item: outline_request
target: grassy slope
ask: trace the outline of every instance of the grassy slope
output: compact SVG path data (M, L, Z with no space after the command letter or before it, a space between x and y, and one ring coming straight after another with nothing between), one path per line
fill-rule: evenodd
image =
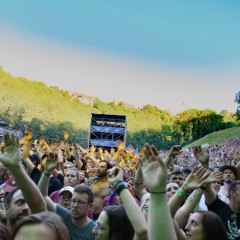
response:
M233 139L239 137L240 137L240 126L232 128L231 128L219 131L209 134L198 140L184 147L191 148L195 146L207 143L209 143L210 146L215 146L215 145L220 143L221 142L228 141L226 140Z
M83 103L76 99L72 101L64 96L60 91L53 87L47 87L44 83L32 81L19 77L13 77L4 71L0 65L0 108L3 109L17 107L23 107L26 111L24 120L29 121L33 118L37 118L42 120L46 120L54 123L68 121L74 124L76 128L88 129L90 124L91 113L99 113L123 115L127 115L128 127L128 131L133 132L149 128L160 129L164 121L159 116L136 109L133 108L127 109L116 106L110 106L103 102L100 107L93 107L87 104Z

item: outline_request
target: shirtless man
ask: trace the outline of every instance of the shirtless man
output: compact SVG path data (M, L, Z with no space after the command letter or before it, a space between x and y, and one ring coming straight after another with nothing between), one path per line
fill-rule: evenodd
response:
M95 196L93 204L93 219L96 220L101 212L102 211L102 207L103 201L105 197L111 194L111 190L109 188L109 184L107 176L107 170L113 167L112 166L108 161L104 160L100 162L98 168L98 176L96 177L92 177L86 180L85 185L89 186L92 190L93 191Z

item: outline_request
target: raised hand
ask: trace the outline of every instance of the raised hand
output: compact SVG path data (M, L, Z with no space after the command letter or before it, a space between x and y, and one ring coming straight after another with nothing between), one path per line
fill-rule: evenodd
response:
M81 147L83 146L79 146L80 151L84 154L89 153L83 148Z
M69 139L69 133L65 132L63 132L64 141L68 141Z
M95 148L96 149L94 145L91 145L90 150L90 152L95 152Z
M181 145L175 145L170 149L169 153L170 157L173 157L179 155L181 153L182 147Z
M207 178L210 176L211 172L207 171L204 167L197 168L199 167L195 167L191 173L190 173L186 179L183 184L183 188L186 192L190 192L188 191L193 190L199 188L205 183Z
M106 150L104 150L104 155L107 157L111 158L111 157L108 151Z
M19 146L19 138L13 135L10 136L7 132L4 136L4 143L5 147L3 155L0 158L0 162L2 162L6 167L10 168L16 166L20 163L21 158Z
M26 132L24 137L25 143L28 142L29 143L32 139L33 136L32 129L29 128L27 132Z
M174 170L174 166L173 162L171 158L176 156L180 154L182 149L182 146L180 145L174 145L170 150L167 156L164 160L164 163L165 161L167 165L170 170L172 171Z
M43 147L45 143L45 138L42 136L40 136L39 141L40 146Z
M111 148L110 153L111 156L113 157L115 154L115 149L113 148Z
M116 187L114 186L116 186L118 182L123 181L123 170L119 167L114 167L110 169L107 172L109 184L114 188Z
M103 154L103 150L100 146L100 148L98 148L98 152L101 154Z
M218 170L215 171L210 173L210 174L204 182L205 183L211 183L219 181L221 181L223 176L222 172Z
M208 168L209 160L210 157L209 152L208 148L206 152L204 152L201 147L202 146L198 146L194 148L194 154L196 158L201 164L203 167Z
M57 167L58 161L58 155L55 153L50 153L47 155L47 159L45 165L45 171L49 172L49 173Z
M51 147L52 152L56 151L57 147L57 139L53 139L51 145L51 146L50 149Z
M118 149L119 151L124 149L125 147L125 143L124 142L120 142L118 146Z
M142 168L141 166L143 177L144 177L144 181L148 188L150 192L160 192L165 191L166 187L167 177L167 166L165 162L160 158L157 150L154 145L150 146L149 144L145 144L144 149L144 156L141 160L141 162Z

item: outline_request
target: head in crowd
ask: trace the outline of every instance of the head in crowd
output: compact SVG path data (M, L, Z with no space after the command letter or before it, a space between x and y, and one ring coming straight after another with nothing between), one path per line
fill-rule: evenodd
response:
M133 177L129 177L126 181L130 188L134 188L134 178Z
M18 188L16 188L11 191L11 192L7 194L5 199L4 202L5 207L7 215L8 223L9 227L12 228L20 219L25 217L29 215L31 212L28 205L25 200L23 196L22 191Z
M74 187L78 184L79 180L79 172L77 168L69 168L66 172L66 173L64 177L64 186L69 186Z
M172 171L174 172L170 173L169 180L170 181L177 183L179 186L180 187L181 187L184 181L184 174L179 170L175 170L177 171Z
M184 167L182 171L183 173L185 180L191 172L190 168L186 167L185 168Z
M92 208L94 199L94 194L90 187L79 185L76 187L75 187L71 201L71 217L75 220L79 220L86 217L88 215L88 211Z
M31 154L33 155L29 155L29 158L33 163L37 168L40 163L40 159L37 154Z
M187 239L196 240L220 240L218 239L224 240L228 240L228 236L224 225L221 219L214 213L210 211L198 211L190 215L188 222L185 228L186 232Z
M240 180L239 175L239 171L236 167L229 165L225 165L219 168L219 169L223 174L223 179L224 183L230 184L232 181L236 180Z
M64 174L66 174L66 171L71 168L74 168L74 164L72 162L68 161L67 160L64 164Z
M125 210L124 207L114 206L108 206L103 209L103 210L99 216L99 217L97 221L97 225L94 229L93 231L96 236L96 239L101 240L120 240L124 239L126 239L124 240L133 239L134 234L134 230L128 218Z
M116 195L116 205L121 206L123 206L123 203L120 196L118 195Z
M168 202L170 198L175 194L179 187L179 186L176 182L170 181L169 181L166 186L166 192L167 200Z
M84 183L85 181L86 176L86 172L84 170L80 170L79 173L79 183Z
M5 194L7 194L17 187L16 182L14 178L14 177L11 172L7 169L7 173L8 179L5 185L4 186L4 190Z
M89 179L91 177L96 177L98 174L98 169L96 168L90 168L89 173L88 171L88 175Z
M65 186L67 187L63 187L60 191L58 195L59 197L59 205L69 210L71 209L70 202L71 199L74 191L74 188L70 186Z
M221 187L221 182L220 181L216 181L216 182L211 183L211 187L218 193Z
M41 239L48 240L68 240L69 238L67 229L61 218L55 213L45 211L47 212L42 212L35 214L30 215L20 220L15 226L12 234L11 239L18 240L26 239L43 240Z
M8 181L8 174L7 169L1 162L0 164L0 184L3 184L7 179Z
M113 167L112 166L109 162L105 161L107 160L103 160L99 163L98 170L98 177L103 177L107 176L107 170L108 170Z
M240 194L240 180L238 180L231 182L231 184L229 186L228 192L229 196L229 199L232 200L236 200L240 197L238 197ZM239 203L240 206L240 201L238 201Z

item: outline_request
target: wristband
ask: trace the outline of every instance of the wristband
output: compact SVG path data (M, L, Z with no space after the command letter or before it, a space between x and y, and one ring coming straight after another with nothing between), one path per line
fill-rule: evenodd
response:
M188 198L186 197L188 196L184 193L183 193L179 188L176 192L178 196L179 196L184 199Z
M48 177L52 174L44 172L43 174Z
M119 195L122 190L124 189L128 189L128 187L127 183L126 183L122 181L120 182L118 182L115 188L115 193Z

